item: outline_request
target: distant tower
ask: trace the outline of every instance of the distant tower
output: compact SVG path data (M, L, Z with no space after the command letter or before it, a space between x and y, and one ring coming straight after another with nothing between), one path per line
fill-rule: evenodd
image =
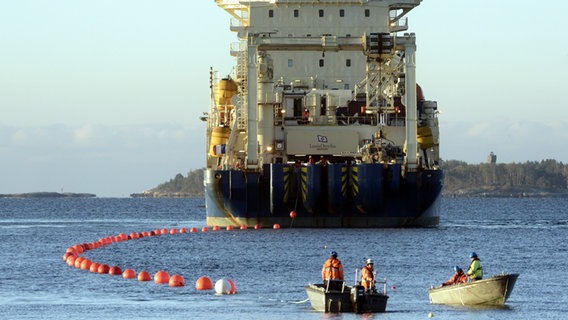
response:
M497 156L492 152L488 155L487 162L487 163L492 164L496 164L496 160Z

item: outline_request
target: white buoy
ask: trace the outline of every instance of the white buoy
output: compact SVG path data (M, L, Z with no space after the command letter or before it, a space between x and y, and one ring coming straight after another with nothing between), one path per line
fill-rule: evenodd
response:
M429 318L433 318L434 316L434 315L431 311L428 315Z
M230 294L232 290L232 287L230 283L227 278L221 278L223 279L219 279L215 284L215 292L218 294Z

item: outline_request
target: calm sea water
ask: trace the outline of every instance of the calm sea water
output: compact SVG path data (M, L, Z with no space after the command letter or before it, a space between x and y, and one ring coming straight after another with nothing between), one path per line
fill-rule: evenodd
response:
M92 199L0 199L0 319L267 319L427 319L430 312L437 319L568 319L567 271L568 199L444 199L441 223L437 229L273 229L202 232L151 237L117 243L86 252L83 256L95 261L153 273L162 270L185 277L186 286L177 288L115 276L95 274L67 266L62 259L65 250L75 244L95 241L106 236L165 228L202 227L205 221L203 199L122 199L96 198ZM325 314L312 311L302 286L310 282L319 282L321 266L331 249L337 251L344 265L347 281L352 282L355 268L362 266L365 258L375 258L379 278L387 278L390 299L385 314ZM476 251L481 258L485 274L521 273L507 306L503 308L472 308L429 305L427 287L439 284L451 276L453 265L467 267L470 251ZM235 282L238 294L216 296L214 291L196 291L195 280L206 275L214 281L227 276Z

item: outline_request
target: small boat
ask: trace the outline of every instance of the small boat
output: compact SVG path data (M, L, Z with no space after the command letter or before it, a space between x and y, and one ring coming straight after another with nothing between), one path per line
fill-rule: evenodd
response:
M388 298L386 291L386 281L383 292L378 292L375 290L371 292L365 292L364 287L360 285L348 286L343 281L339 281L337 286L327 286L323 284L308 284L305 289L313 309L322 312L352 312L356 313L379 312L385 312Z
M433 304L468 305L497 306L503 306L513 290L514 286L519 274L501 274L485 279L471 282L428 289L430 301Z

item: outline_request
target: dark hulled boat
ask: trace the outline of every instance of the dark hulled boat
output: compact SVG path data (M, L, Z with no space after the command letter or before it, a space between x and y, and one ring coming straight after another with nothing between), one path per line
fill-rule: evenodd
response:
M238 64L231 75L221 78L211 72L211 108L202 119L207 122L207 165L204 182L208 225L286 226L303 227L413 227L436 226L439 222L443 172L439 166L439 134L436 102L425 99L415 79L415 34L397 35L408 28L404 16L422 0L317 1L283 0L244 2L217 0L217 4L234 18L231 29L236 32L241 43L231 51Z

